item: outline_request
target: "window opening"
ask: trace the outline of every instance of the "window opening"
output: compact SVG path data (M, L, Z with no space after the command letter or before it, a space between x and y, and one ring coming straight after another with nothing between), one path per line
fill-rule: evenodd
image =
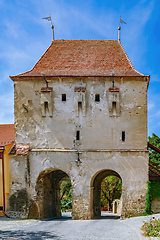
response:
M82 111L82 102L78 102L78 113L80 116L80 112Z
M48 102L44 102L45 109L48 108Z
M48 102L44 102L45 115L47 113L48 107Z
M112 105L113 115L116 115L116 102L112 102Z
M66 101L66 94L62 94L62 101Z
M76 140L80 140L80 131L77 131L76 134Z
M125 139L125 131L122 131L122 140L124 143Z
M116 108L116 102L112 102L112 109L115 110Z
M95 102L100 102L100 94L95 94Z

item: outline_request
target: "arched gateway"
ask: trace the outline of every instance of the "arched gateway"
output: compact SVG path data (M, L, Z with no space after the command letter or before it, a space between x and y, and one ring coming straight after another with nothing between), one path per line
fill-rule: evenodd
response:
M101 193L101 184L104 178L108 177L109 176L115 176L121 179L120 175L116 172L112 170L108 169L104 170L102 170L96 173L93 177L91 183L91 217L94 218L99 218L101 215L101 205L100 201Z
M89 219L100 214L99 197L99 185L104 176L111 174L118 174L122 178L123 186L122 192L123 200L121 216L124 217L143 214L145 210L145 201L147 188L146 184L148 177L147 122L147 90L150 77L137 72L132 65L120 42L105 40L54 40L47 50L31 70L25 73L11 77L14 83L15 144L10 153L10 189L8 197L8 211L18 217L41 217L60 216L59 187L60 182L65 176L69 175L72 186L72 219Z
M56 217L60 217L61 215L61 210L60 191L60 185L63 180L68 176L66 173L61 170L47 169L39 174L36 185L36 189L35 189L37 193L36 201L39 207L38 206L39 212L39 217L40 219L45 218Z

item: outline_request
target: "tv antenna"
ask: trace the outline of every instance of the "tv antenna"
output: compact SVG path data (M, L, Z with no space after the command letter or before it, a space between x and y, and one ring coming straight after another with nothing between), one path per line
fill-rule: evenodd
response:
M51 26L53 37L53 41L54 39L54 25L52 23L51 15L48 16L50 17L41 18L44 19L45 19L51 22Z

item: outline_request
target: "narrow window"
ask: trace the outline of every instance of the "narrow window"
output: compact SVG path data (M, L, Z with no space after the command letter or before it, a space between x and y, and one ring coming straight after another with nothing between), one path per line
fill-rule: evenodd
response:
M124 143L125 139L125 131L122 131L122 140Z
M78 102L78 114L79 116L82 111L82 102Z
M112 102L112 107L113 111L116 110L116 102Z
M82 109L82 102L78 102L78 108L81 109Z
M62 94L62 101L66 101L66 94Z
M45 116L47 114L48 110L48 102L44 102L44 110Z
M116 102L112 102L112 107L113 115L116 115Z
M46 110L48 107L48 102L44 102L44 106Z
M99 94L95 94L95 102L100 102L100 95Z
M3 211L3 206L0 206L0 211Z
M77 131L76 134L76 140L80 140L80 131Z

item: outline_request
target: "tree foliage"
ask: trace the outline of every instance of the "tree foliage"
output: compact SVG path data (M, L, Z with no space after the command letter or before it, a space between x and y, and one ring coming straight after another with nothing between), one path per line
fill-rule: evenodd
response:
M150 148L149 149L149 159L154 162L160 166L160 153L159 153L154 150ZM157 135L153 133L151 138L149 135L148 139L149 143L150 143L160 149L160 139Z
M72 195L71 182L69 178L67 177L66 179L62 181L60 188L60 195L61 205L62 211L66 210L67 209L72 209Z
M101 184L101 207L107 207L109 203L109 206L111 210L112 208L112 204L115 199L120 199L122 192L122 183L121 179L115 176L109 176L105 178L104 178Z

